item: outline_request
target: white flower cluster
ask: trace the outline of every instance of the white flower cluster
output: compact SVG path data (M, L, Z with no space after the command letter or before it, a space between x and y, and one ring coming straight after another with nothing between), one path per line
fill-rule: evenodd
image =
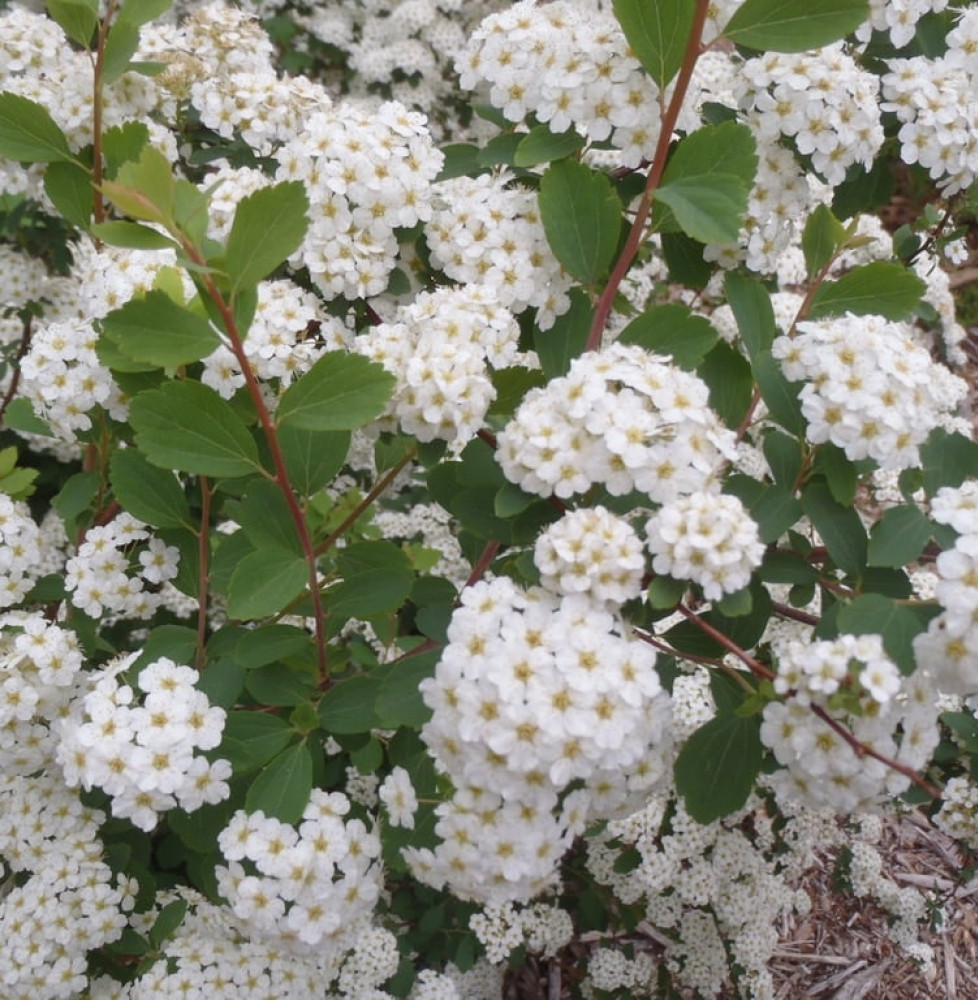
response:
M949 196L970 187L978 176L978 150L973 140L975 116L978 112L978 55L978 10L967 8L962 12L956 26L946 35L947 51L934 59L918 56L907 59L887 60L891 71L882 77L884 110L894 112L902 124L898 136L901 143L901 159L908 164L919 163Z
M597 949L589 957L587 967L588 981L592 987L615 995L621 990L636 991L633 995L648 995L653 986L656 974L656 964L651 954L641 952L630 958L621 951L610 947Z
M908 787L911 779L874 757L858 752L842 734L846 730L861 744L911 770L925 767L939 739L938 710L933 697L933 677L920 668L910 677L903 679L885 652L878 635L840 636L833 640L787 643L778 649L778 675L774 687L785 699L765 705L760 736L785 770L774 773L769 780L781 799L799 798L812 808L830 808L840 813L873 812ZM833 723L811 711L816 705Z
M915 35L918 21L926 14L941 12L947 8L949 0L870 0L870 20L857 30L857 37L867 42L871 36L870 29L887 34L895 49L903 48Z
M58 738L51 728L51 722L63 715L76 691L76 684L84 659L74 632L49 622L41 615L12 612L0 618L0 771L5 774L32 775L53 762Z
M932 359L906 325L889 322L878 316L846 316L799 323L794 337L782 336L775 339L772 350L788 380L805 382L800 394L801 410L808 423L808 439L815 444L828 441L843 449L852 461L871 457L884 469L901 469L920 465L919 447L931 432L961 402L967 390L966 384Z
M698 377L636 346L613 344L600 352L590 352L572 361L569 373L527 393L512 419L497 438L496 458L507 478L529 493L566 498L602 483L615 496L637 490L648 495L655 504L709 487L724 460L736 457L736 438L710 409L708 388Z
M840 42L809 52L785 54L771 53L746 61L738 70L739 103L763 139L776 141L789 137L799 153L810 159L813 169L832 186L841 183L849 167L857 163L870 168L884 138L878 103L879 81L877 76L860 68Z
M947 781L942 791L942 806L934 817L935 824L947 834L953 838L965 841L973 846L978 845L978 786L966 776L956 776Z
M225 710L211 705L206 695L196 689L197 671L162 657L140 669L134 688L118 678L137 658L134 653L90 675L90 691L78 700L59 726L60 744L56 754L68 786L99 787L111 797L113 815L131 820L138 828L149 831L156 826L160 813L178 806L188 812L228 798L231 764L222 758L211 762L196 752L212 750L220 745L226 716Z
M189 908L180 926L160 947L158 961L125 986L107 976L93 980L89 1000L187 1000L188 996L206 997L210 1000L241 1000L242 996L286 998L290 1000L323 1000L325 988L338 974L338 958L331 954L300 956L285 952L279 946L249 939L243 932L243 927L227 906L218 906L192 890L181 885L178 898L188 901ZM137 933L147 934L158 914L156 909L132 916L130 921ZM169 893L159 893L157 902L160 907L168 902Z
M418 801L409 773L402 766L395 766L379 787L378 794L380 800L386 808L388 819L391 825L413 829L415 824L415 814L418 808Z
M496 396L489 371L507 367L515 363L520 329L511 313L499 305L493 290L469 284L461 288L443 288L430 293L423 292L392 321L376 325L355 340L354 349L380 363L397 378L397 388L389 406L402 428L422 441L446 440L459 450L482 428L489 406Z
M517 314L530 307L537 307L537 325L543 330L549 329L555 318L568 310L571 302L567 294L572 282L551 251L540 217L536 192L513 184L512 179L504 170L494 175L481 175L475 178L459 177L441 182L435 187L431 217L424 227L432 264L458 283L479 285L495 292L499 304Z
M914 651L918 664L933 672L938 690L946 694L969 695L978 692L978 482L969 479L960 488L946 487L938 490L931 502L931 514L933 519L960 532L954 546L938 555L935 567L938 577L935 595L943 611L930 621L927 632L915 637Z
M7 881L0 896L0 980L6 1000L69 1000L84 993L88 984L89 952L118 939L127 923L126 912L133 907L135 883L114 873L102 859L102 844L97 833L105 815L81 804L77 795L66 788L55 771L38 776L0 778L0 855L16 879Z
M625 810L663 775L668 698L661 691L652 648L626 637L614 616L579 594L561 599L541 589L525 592L506 577L466 588L449 626L447 643L433 677L421 682L422 696L434 713L421 734L438 766L450 776L456 791L453 800L438 807L438 849L405 852L417 876L470 899L527 899L547 884L557 860L587 817L598 818ZM560 799L572 783L583 785Z
M144 524L123 511L107 524L90 527L73 556L68 559L65 568L65 586L72 604L92 617L115 616L126 618L150 618L164 603L158 586L175 578L178 572L179 550L151 534ZM133 563L134 549L138 549L138 566Z
M398 259L397 229L410 228L431 216L431 184L443 164L443 154L434 147L423 117L392 101L367 114L347 105L316 111L303 117L301 130L275 152L279 165L276 181L300 180L305 186L310 202L310 223L302 244L291 259L294 264L306 267L315 286L329 299L342 295L350 300L382 294Z
M340 349L350 338L343 321L324 314L315 296L288 280L261 282L258 287L258 301L255 314L244 341L244 350L255 376L260 380L278 380L283 387L309 369L324 351ZM229 400L246 382L238 361L230 347L222 345L203 360L204 369L200 380Z
M532 114L558 134L575 127L595 142L608 141L622 152L622 164L633 167L653 156L659 136L655 116L647 115L647 109L658 106L658 89L632 53L612 11L591 2L577 3L560 0L540 5L534 0L521 0L508 9L486 18L472 36L457 63L462 88L473 89L486 82L490 87L490 100L509 121L520 122Z
M297 827L257 812L238 810L218 837L219 848L229 865L216 867L219 891L251 936L299 955L338 955L350 948L364 931L381 890L383 874L378 836L359 818L344 819L351 807L345 794L314 789Z
M656 573L694 582L701 587L707 600L715 600L741 589L749 583L752 572L761 564L766 549L759 536L758 527L737 497L708 490L679 497L664 504L648 521L646 527L647 545L653 556L653 568Z
M611 821L604 836L590 841L587 865L597 881L611 887L616 897L629 905L643 900L648 921L671 936L666 959L682 983L708 996L717 994L729 974L727 951L753 985L745 994L759 999L770 995L771 975L766 965L778 942L778 919L806 902L789 886L788 862L794 857L789 840L777 845L765 833L764 812L756 798L738 813L706 826L691 819L680 799L673 804L666 795L653 795L642 810L626 818ZM609 957L601 961L596 970L603 976L642 975L642 966L625 966ZM641 859L637 867L625 873L614 869L622 846L636 848ZM783 833L789 837L791 820Z
M487 904L470 918L469 926L485 949L487 958L493 964L502 964L517 947L525 946L528 951L543 958L552 958L571 941L574 933L573 922L569 914L558 906L542 903L520 908L509 901L495 901Z
M540 572L542 585L551 592L564 595L584 594L597 604L620 605L640 595L645 564L641 541L633 528L624 520L600 505L569 512L539 535L534 546L534 562Z
M7 495L0 493L0 608L5 608L17 603L30 591L42 572L41 552L42 544L41 530L33 519L26 503L14 500Z

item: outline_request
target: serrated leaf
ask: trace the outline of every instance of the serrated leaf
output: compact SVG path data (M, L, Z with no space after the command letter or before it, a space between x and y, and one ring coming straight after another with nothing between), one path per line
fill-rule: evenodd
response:
M662 183L667 184L680 179L704 179L717 176L735 176L747 192L752 187L757 173L758 159L755 139L749 128L741 123L729 121L716 125L706 125L689 134L680 141L671 155L662 178Z
M279 486L265 479L256 479L249 486L239 505L233 509L233 517L256 549L267 548L278 548L290 551L297 555L302 555L302 547L289 506Z
M74 226L83 229L88 228L93 208L93 191L91 174L87 169L73 162L54 162L45 170L44 189L59 213Z
M915 561L923 551L933 534L933 526L915 504L893 507L885 511L880 519L871 530L868 553L869 565L901 568Z
M208 661L206 669L201 675L197 683L197 689L207 696L211 704L223 708L228 709L237 704L244 689L246 669L233 659L226 657Z
M476 176L480 173L486 172L486 168L480 164L478 157L479 153L479 146L471 143L454 143L441 147L444 158L442 168L436 178L434 183L461 176Z
M607 176L575 161L565 160L551 165L541 179L539 198L540 215L548 241L556 257L568 272L584 285L592 285L607 272L617 250L620 231L622 206Z
M133 516L155 527L193 527L194 523L182 488L172 472L150 464L142 454L133 448L117 450L110 461L110 481L116 500Z
M622 331L618 339L622 343L639 345L651 353L669 356L681 367L692 369L711 351L720 339L719 333L706 318L694 314L689 307L677 303L650 307L629 323Z
M700 824L709 824L740 809L747 801L759 772L764 753L760 738L760 719L756 716L746 718L730 714L716 716L691 735L676 760L674 770L677 791L683 796L687 811Z
M301 378L288 388L279 401L275 421L280 425L314 431L352 430L370 422L383 413L395 385L395 379L380 365L360 355L336 351L324 354Z
M104 181L102 187L105 194L122 212L138 220L158 222L165 225L172 224L175 194L175 181L171 164L158 150L148 145L143 148L138 160L129 160L121 165L115 179Z
M739 178L732 174L712 174L707 177L691 177L679 178L654 190L654 198L670 208L678 226L691 238L705 244L711 243L722 244L735 242L738 238L742 219L747 207L748 190Z
M91 49L92 38L98 23L98 0L46 0L45 6L52 19L60 26L67 36L87 50Z
M482 167L501 166L513 166L517 149L523 138L523 133L507 132L494 136L484 147L480 148L476 156L477 163ZM510 127L508 122L505 127Z
M308 225L307 212L309 207L308 196L301 182L291 181L261 189L241 201L237 208L227 244L226 265L233 297L245 286L254 284L268 276L300 246Z
M824 476L834 499L844 506L851 506L858 490L859 474L855 464L847 457L841 448L828 443L819 445L815 457L814 472Z
M104 332L124 355L137 362L172 368L191 363L209 355L221 345L222 339L207 320L180 305L164 292L152 289L144 297L131 299L124 306L109 313L102 321Z
M967 478L978 477L978 443L959 433L949 433L942 428L936 428L930 435L920 450L923 475L923 486L928 495L932 496L943 486L960 486Z
M869 17L869 0L747 0L736 10L723 32L723 37L738 45L761 51L798 52L816 49L845 37Z
M547 124L534 127L527 135L521 137L514 156L514 165L518 167L529 167L562 159L579 151L585 145L585 138L572 128L560 133L552 132Z
M691 31L695 12L695 0L613 0L614 13L631 48L660 90L664 88L680 68Z
M814 319L851 313L858 315L876 314L893 321L905 319L912 315L926 290L925 282L913 272L900 264L886 261L877 261L853 269L836 281L823 283L815 294L807 318Z
M278 429L279 442L292 486L301 495L311 495L332 481L344 465L350 446L350 431L310 431L290 426L283 426Z
M707 261L703 258L704 245L692 239L683 232L664 232L661 237L662 251L669 273L669 280L695 290L700 290L705 288L717 267L715 263Z
M286 748L262 769L250 786L245 799L245 807L248 812L262 811L267 816L277 818L283 822L293 824L298 822L308 802L312 787L313 762L311 752L305 740Z
M296 626L276 623L249 630L239 641L234 652L234 658L247 669L253 669L294 656L310 649L312 639L309 632Z
M807 485L801 495L801 503L805 513L811 520L824 542L833 561L849 576L859 577L866 568L868 545L866 533L858 513L854 508L841 505L833 498L827 484L821 480L814 480Z
M784 487L779 484L775 484L766 488L750 506L751 516L758 525L759 537L764 543L769 544L776 541L801 518L803 511L800 503L788 487Z
M326 594L326 602L330 614L342 618L365 618L373 615L397 610L407 598L413 584L413 574L408 567L395 566L387 568L372 568L346 577Z
M177 929L182 923L188 908L188 901L182 898L173 900L165 905L158 914L149 932L148 938L151 945L158 949Z
M72 155L67 139L52 117L41 104L7 91L0 93L0 156L23 163L50 163L72 161Z
M145 123L137 121L129 121L105 130L103 137L102 148L105 165L105 177L113 180L124 163L137 161L149 142L149 130Z
M318 713L324 729L329 733L343 735L367 732L380 726L383 721L375 709L375 702L380 690L380 681L377 677L361 675L349 678L330 687L319 704Z
M119 11L118 18L125 21L134 26L140 26L158 17L170 9L174 0L124 0Z
M309 568L305 558L287 549L266 547L245 556L231 575L227 597L227 609L230 617L243 620L261 618L275 614L284 609L303 592L309 581Z
M709 388L710 407L717 413L728 428L736 429L748 411L753 391L753 375L748 361L737 351L724 341L720 341L695 370Z
M808 275L811 279L828 263L845 238L845 231L828 206L821 204L809 216L802 235L802 246Z
M271 663L251 671L246 678L246 690L258 702L263 705L285 707L295 707L309 703L316 694L316 683L314 675L308 671L293 669L280 663Z
M230 404L209 387L193 381L184 380L165 384L162 388L140 392L132 401L130 408L130 422L136 433L136 443L151 463L163 468L217 477L235 477L249 474L259 469L257 446L246 426Z

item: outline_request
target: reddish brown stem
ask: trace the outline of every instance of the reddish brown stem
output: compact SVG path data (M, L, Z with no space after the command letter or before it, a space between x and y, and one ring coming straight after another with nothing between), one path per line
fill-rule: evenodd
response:
M331 534L315 548L316 555L320 555L329 550L390 485L396 477L417 454L417 449L413 448L404 456L378 481L367 495Z
M708 635L743 662L753 674L767 680L773 680L777 675L766 666L748 654L728 637L685 606L681 604L676 608L678 612L692 622L695 626Z
M209 583L209 535L211 502L213 491L206 476L200 476L199 481L202 495L201 508L201 525L198 537L199 581L198 590L198 604L197 637L195 659L195 667L199 672L204 669L206 658L206 638Z
M622 252L598 301L585 350L598 350L618 290L645 237L645 228L651 209L653 195L661 180L665 167L671 141L689 86L696 63L702 50L702 34L709 8L709 0L696 0L696 8L682 64L676 77L672 96L660 123L660 132L655 153L647 177L645 188Z
M1 427L6 411L16 394L20 378L20 366L23 359L30 347L32 335L32 317L28 314L23 322L21 338L17 353L12 365L13 370L10 383L0 405L0 425Z

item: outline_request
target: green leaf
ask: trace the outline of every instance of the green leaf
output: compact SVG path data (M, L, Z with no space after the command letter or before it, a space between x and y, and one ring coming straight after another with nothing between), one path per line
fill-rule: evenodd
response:
M661 237L663 256L668 268L670 280L695 290L701 290L707 285L715 270L717 265L703 258L704 245L692 239L683 232L664 232Z
M44 107L33 101L9 92L1 92L0 97L0 156L23 163L50 163L71 161L72 157L67 138Z
M97 224L92 227L92 232L97 238L110 245L126 248L150 250L174 248L178 245L171 239L154 229L131 222L120 220Z
M713 174L708 177L680 178L658 188L654 193L655 199L670 208L679 227L691 238L705 244L713 243L722 244L737 242L742 219L747 207L747 191L741 181L733 174Z
M696 179L706 183L707 178L735 176L744 188L746 205L746 194L752 187L757 173L758 161L756 142L750 130L746 125L733 121L729 121L716 125L707 125L689 134L679 142L669 159L662 180L663 185L682 179Z
M250 786L245 799L245 807L248 812L262 811L266 816L277 818L284 822L293 824L299 821L308 802L312 787L313 760L308 743L304 740L285 749L261 770Z
M524 136L523 133L505 132L495 136L483 147L478 152L476 158L479 165L483 167L500 166L513 166L517 149Z
M219 754L230 761L235 775L239 776L258 769L282 751L295 738L295 733L281 717L264 712L239 710L228 713Z
M209 662L197 682L197 689L206 695L212 705L228 709L237 704L244 688L246 673L245 668L235 660L229 657L222 657Z
M815 277L829 261L846 236L845 230L827 205L821 204L812 213L807 220L802 237L802 246L809 278Z
M694 732L677 757L674 770L677 791L683 796L687 811L699 823L708 824L738 810L746 803L759 773L764 751L760 739L760 718L756 716L744 718L734 714L720 714Z
M296 382L286 390L279 402L275 421L280 425L314 431L352 430L372 421L383 413L395 385L395 379L380 365L360 355L334 351L325 354Z
M164 905L154 922L149 932L148 937L150 944L157 949L173 934L182 923L188 908L188 901L182 898L174 900Z
M908 677L917 668L913 650L913 639L927 628L927 617L917 615L909 608L879 594L864 594L840 609L837 620L839 631L855 635L878 634L882 636L885 651L897 664L902 674Z
M868 547L866 533L858 513L854 508L841 505L833 498L827 484L821 478L810 482L801 494L801 503L805 513L811 520L822 538L834 562L848 575L859 578L866 566Z
M535 495L528 494L515 484L507 482L495 494L493 504L494 513L497 517L504 518L512 517L524 511L538 499Z
M182 487L172 472L150 464L142 454L133 448L115 451L110 463L110 481L114 495L123 508L138 519L156 527L187 527L193 529L194 524Z
M104 180L102 187L105 194L122 212L136 219L161 223L170 227L173 223L173 214L175 195L175 180L170 162L154 147L146 145L137 160L125 162L119 169L115 180Z
M227 244L226 265L233 297L244 287L256 283L270 274L300 246L308 225L307 212L309 208L308 197L301 182L290 181L259 190L241 201L237 208Z
M557 318L549 330L543 331L533 328L533 343L539 357L543 374L549 379L565 375L569 370L571 361L581 355L585 349L594 312L594 308L584 289L575 287L570 290L571 309Z
M69 478L53 500L52 505L62 519L67 522L71 522L79 515L88 508L97 495L101 480L99 474L94 471L77 473Z
M912 271L897 262L878 261L853 269L836 281L823 283L814 296L807 318L814 319L851 313L859 315L876 314L893 321L905 319L912 315L926 290L925 282Z
M880 519L871 530L868 553L869 565L901 568L915 561L923 551L933 534L933 526L916 505L910 504L893 507L885 511Z
M380 689L380 680L375 676L359 675L340 682L329 688L319 704L319 716L324 729L329 733L342 735L368 732L380 726L383 722L374 705Z
M775 484L766 488L754 502L749 505L751 517L757 522L760 540L768 544L776 541L802 517L803 510L799 501L792 493L790 488Z
M695 371L708 386L711 407L729 428L736 429L748 411L753 391L753 377L749 363L741 354L725 342L720 340Z
M118 18L110 29L104 50L102 75L105 84L112 84L130 69L130 62L138 47L139 41L139 29L132 24Z
M461 176L476 176L480 173L486 172L486 168L481 165L478 158L480 150L479 146L469 143L454 143L441 147L441 151L444 155L444 162L441 170L436 178L435 183Z
M308 671L295 669L280 663L271 663L250 672L247 677L245 686L249 694L260 704L272 706L293 707L309 703L316 694L316 683L314 675Z
M562 133L552 132L547 124L543 124L534 128L520 140L514 155L514 165L518 167L529 167L562 159L576 153L584 146L585 138L572 128Z
M302 556L302 547L291 511L280 487L276 484L264 479L256 479L249 485L241 503L233 510L232 517L240 526L256 549L277 547Z
M694 314L688 306L677 304L668 304L651 307L630 322L622 331L618 339L622 343L639 345L651 353L669 356L681 367L691 369L698 365L720 340L720 334L706 318Z
M385 727L407 726L418 729L431 717L431 710L424 703L419 688L420 681L433 675L435 667L441 655L441 650L437 649L396 661L383 677L375 707Z
M278 429L279 442L291 483L299 495L311 495L332 481L343 466L349 451L351 435L349 431L310 431L290 426L285 426Z
M93 208L93 190L91 174L89 170L73 162L54 162L45 170L44 183L45 191L60 214L73 225L81 229L88 228Z
M92 37L98 23L98 0L46 0L45 6L52 19L60 26L67 36L87 50L91 50Z
M3 425L11 429L48 437L54 436L48 424L36 416L31 402L25 397L18 397L11 401L3 415Z
M517 366L511 366L492 373L491 381L497 396L490 405L488 414L493 417L499 416L510 417L517 409L528 391L533 388L541 387L547 381L541 370Z
M798 52L816 49L842 38L853 31L869 17L868 0L745 0L731 18L723 32L723 36L737 45L760 51Z
M296 626L281 624L270 624L254 629L249 629L240 639L234 652L234 658L247 669L252 669L309 651L312 639L309 632Z
M959 433L949 433L942 428L936 428L928 437L927 442L920 448L923 473L923 486L928 495L932 496L943 486L959 487L967 478L978 477L978 443Z
M193 664L197 643L196 630L185 626L166 624L158 626L152 630L143 642L141 652L129 669L130 679L135 679L144 667L164 657L168 658L179 664Z
M772 549L767 552L758 574L763 581L771 583L814 584L818 581L818 571L800 555L791 551L777 550Z
M650 606L658 610L664 610L674 608L684 596L689 586L688 581L678 580L667 576L659 575L652 580L648 588L647 595Z
M622 206L607 175L595 171L576 161L564 160L550 166L541 179L539 198L540 213L546 236L557 259L572 276L585 285L595 284L607 271L617 250L620 231Z
M303 592L309 581L309 566L303 557L285 549L268 547L260 549L245 556L231 575L227 598L227 609L230 617L242 620L260 618L275 614L285 608Z
M776 483L791 490L798 479L802 467L803 453L802 446L798 439L776 430L772 430L764 435L763 451Z
M170 9L174 0L124 0L119 11L118 19L137 27L158 17Z
M842 449L830 443L818 445L813 468L815 472L824 476L834 499L844 506L851 506L855 498L859 482L859 474L855 464L847 457Z
M145 123L137 121L128 121L123 124L104 130L102 147L105 164L105 176L110 179L114 179L124 163L137 161L149 142L149 130Z
M672 79L681 66L693 23L696 0L613 0L614 12L631 48L660 90Z
M139 393L131 402L130 422L136 433L136 442L151 463L163 468L217 477L234 477L248 474L259 469L257 446L247 428L230 404L208 387L196 382L185 380L166 384L160 388Z
M152 289L144 297L132 299L120 308L109 313L102 322L104 332L126 356L137 362L168 368L192 363L210 354L222 344L221 338L207 320L178 304L164 292Z
M347 577L338 585L327 592L326 601L330 615L340 618L365 618L373 615L397 610L406 600L413 584L413 572L402 567L368 569Z

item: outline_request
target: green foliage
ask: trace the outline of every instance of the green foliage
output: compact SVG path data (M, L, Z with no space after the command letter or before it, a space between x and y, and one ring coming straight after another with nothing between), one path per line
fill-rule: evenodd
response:
M662 90L680 68L694 19L695 0L662 0L656 3L648 3L643 0L613 0L614 13L631 47L655 83Z
M66 137L50 115L40 104L7 91L0 93L0 155L12 160L28 163L47 163L68 162L73 159Z
M745 0L744 4L735 11L723 32L724 37L738 45L763 51L797 52L820 47L842 38L855 30L869 15L868 0Z
M926 289L923 280L902 265L892 262L878 261L853 269L838 280L823 283L814 296L809 313L810 320L847 313L880 315L890 320L907 319L917 307Z
M547 238L555 255L566 270L584 285L592 285L604 276L610 266L618 245L622 207L608 177L575 161L563 160L550 166L541 179L539 198L540 213Z

